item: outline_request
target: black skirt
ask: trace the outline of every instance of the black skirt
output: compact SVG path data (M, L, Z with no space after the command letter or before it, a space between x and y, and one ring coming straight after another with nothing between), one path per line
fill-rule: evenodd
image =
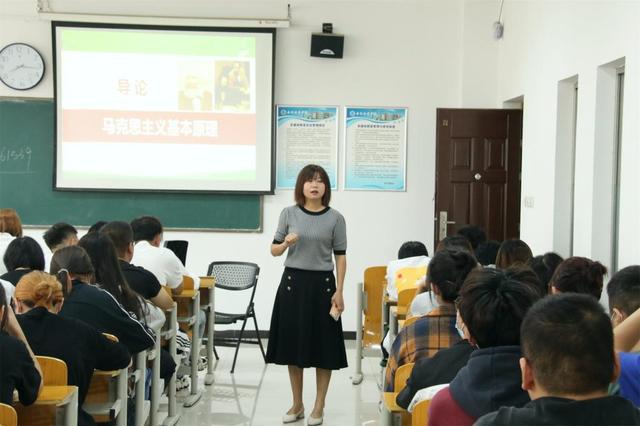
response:
M293 365L303 368L312 367L333 370L347 367L347 363L341 318L336 322L329 314L331 307L331 298L336 291L335 278L332 271L312 271L289 268L285 268L276 296L272 314L267 353L267 362L283 365Z

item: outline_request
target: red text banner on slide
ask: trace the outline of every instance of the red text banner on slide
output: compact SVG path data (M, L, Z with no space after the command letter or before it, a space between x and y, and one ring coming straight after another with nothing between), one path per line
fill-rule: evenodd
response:
M64 109L63 114L63 141L68 142L154 143L171 143L229 145L255 145L256 135L256 119L254 114L242 114L199 112L153 112L106 110L76 110Z

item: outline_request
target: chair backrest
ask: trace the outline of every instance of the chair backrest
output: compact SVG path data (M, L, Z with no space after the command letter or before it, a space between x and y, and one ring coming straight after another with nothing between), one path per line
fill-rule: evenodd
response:
M0 426L17 426L17 414L15 410L12 406L6 404L0 403Z
M35 356L41 368L43 377L43 386L66 386L68 383L68 371L66 363L63 360L56 358L44 356Z
M363 310L364 318L363 345L366 347L373 345L378 345L382 339L381 337L382 317L382 303L384 291L386 284L386 266L373 266L365 269L364 274L364 290L366 293L366 305Z
M394 380L394 392L400 392L406 385L406 383L411 374L412 370L414 366L414 363L408 363L402 365L396 370Z
M417 403L414 407L412 414L412 426L423 426L428 424L428 417L429 407L432 400L423 400Z
M256 286L260 268L256 263L228 261L220 261L218 262L212 262L209 266L207 275L215 277L215 287L227 290L245 290Z
M406 311L415 297L417 292L417 287L408 288L401 290L398 294L398 311Z
M186 265L186 260L188 248L188 241L184 240L169 240L164 242L164 246L172 251L180 260L185 267Z
M412 267L402 268L396 272L395 281L395 286L399 294L404 288L409 288L416 287L416 282L421 278L426 275L427 267L423 266L421 267Z

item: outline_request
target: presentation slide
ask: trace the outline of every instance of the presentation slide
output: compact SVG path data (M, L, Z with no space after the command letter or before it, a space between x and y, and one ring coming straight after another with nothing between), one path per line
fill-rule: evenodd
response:
M274 165L272 140L274 29L192 29L181 27L133 27L54 23L56 120L56 154L55 189L79 189L153 191L212 191L267 193L273 190L272 171Z

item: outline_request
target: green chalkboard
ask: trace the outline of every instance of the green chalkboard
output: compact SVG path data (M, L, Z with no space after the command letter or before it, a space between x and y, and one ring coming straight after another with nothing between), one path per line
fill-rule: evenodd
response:
M254 231L261 229L261 200L259 195L223 194L205 194L101 192L83 191L79 192L53 191L54 135L54 102L50 100L29 100L5 98L0 100L0 207L16 209L25 225L48 225L61 221L80 226L88 226L99 220L128 220L141 215L153 215L159 217L166 228L190 229L216 229Z

